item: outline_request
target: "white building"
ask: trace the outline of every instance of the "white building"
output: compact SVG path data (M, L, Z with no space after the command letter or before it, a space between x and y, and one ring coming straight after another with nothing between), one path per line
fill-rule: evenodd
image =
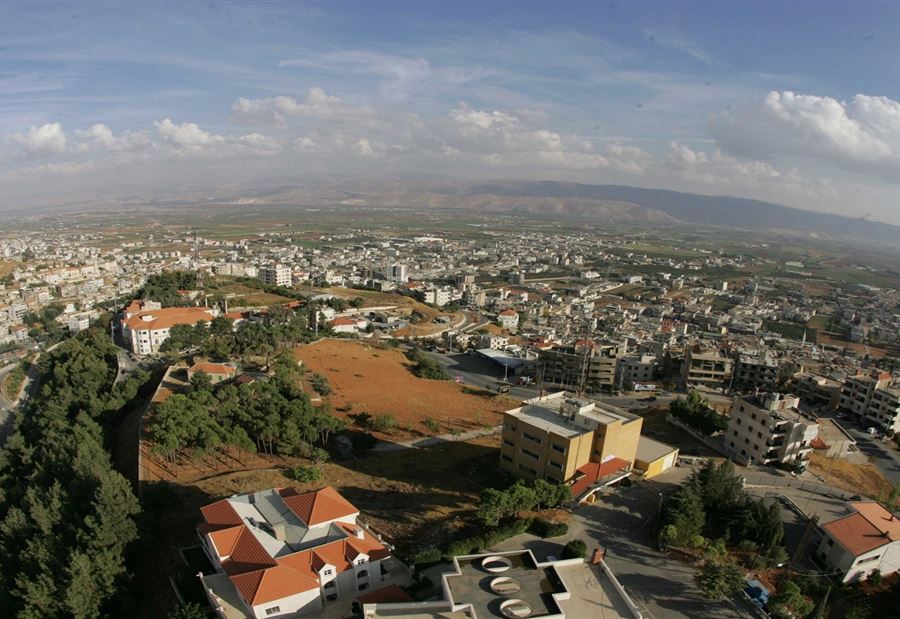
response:
M387 270L387 280L399 283L407 283L409 279L408 269L407 265L401 264L392 264Z
M616 385L623 385L628 382L633 384L653 381L655 372L657 365L657 358L653 355L631 355L624 357L617 358L617 365L616 369L617 373L616 380Z
M292 273L290 267L279 265L259 267L257 278L269 285L288 287L292 286Z
M354 599L363 591L385 581L388 573L382 562L390 556L387 548L358 521L359 510L330 487L301 494L292 488L273 489L224 499L201 508L204 521L197 527L202 546L218 573L200 577L207 596L218 615L224 619L247 617L258 619L315 614L333 601Z
M498 313L498 322L501 327L508 330L513 330L517 328L519 321L519 313L512 309L505 309Z
M728 426L724 440L724 445L732 459L744 465L751 463L762 464L794 464L805 467L812 449L811 442L818 436L819 426L815 419L808 417L798 410L799 400L796 396L773 393L766 393L751 397L738 397L734 399Z
M900 570L900 519L876 502L853 502L848 505L854 510L852 514L827 523L821 526L824 535L816 553L819 560L826 565L829 570L842 572L841 583L864 581L876 568L884 577Z
M131 311L138 302L134 302L124 313L123 328L123 336L130 344L132 352L137 355L146 355L158 352L160 347L168 338L172 327L179 324L189 325L193 326L201 322L209 322L220 313L217 308L193 307L182 307L146 309L136 312Z

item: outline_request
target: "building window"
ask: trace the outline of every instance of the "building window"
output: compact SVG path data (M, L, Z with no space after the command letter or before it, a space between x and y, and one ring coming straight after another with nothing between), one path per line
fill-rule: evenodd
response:
M265 609L265 614L268 616L280 612L280 608L279 606L276 606Z
M512 441L505 439L504 439L503 443L507 446L514 447L514 443Z
M330 569L327 569L323 570L323 575L326 576L330 576L333 574L333 570L329 568Z
M549 461L550 466L559 470L563 470L563 465L553 461Z
M523 437L538 444L542 443L541 439L537 437L527 433L523 433Z
M521 453L530 457L531 458L536 460L539 459L539 456L533 452L530 451L525 449L521 449Z
M501 459L507 462L512 462L513 460L511 457L505 454L501 454Z
M833 546L834 544L834 540L829 538L827 541L827 545L829 546Z
M566 452L566 448L562 446L556 444L552 444L552 449L560 453L565 454Z

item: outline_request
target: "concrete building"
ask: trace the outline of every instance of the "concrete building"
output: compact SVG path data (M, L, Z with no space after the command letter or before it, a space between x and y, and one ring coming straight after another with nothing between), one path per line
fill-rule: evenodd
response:
M588 340L581 340L570 346L562 346L540 351L540 359L542 371L541 381L546 384L567 387L579 392L589 390L593 391L612 390L615 383L617 360L620 355L624 353L624 346L616 344L603 344Z
M633 465L639 444L642 418L615 407L589 400L572 397L562 392L529 400L521 407L507 411L504 415L500 460L501 468L517 476L529 479L545 479L554 483L570 483L576 499L587 491L627 476Z
M616 386L625 386L628 382L632 385L639 383L646 383L654 380L655 373L657 366L657 358L653 355L628 355L630 356L621 357L617 360L616 377L615 382Z
M804 404L823 406L833 409L839 405L842 388L842 383L814 373L804 372L794 376L794 386L793 390L800 398Z
M891 376L888 372L869 376L863 375L847 378L842 388L839 403L840 409L853 415L860 422L871 426L884 433L888 433L900 431L900 389L890 388Z
M203 522L197 527L202 547L216 570L216 574L200 576L204 590L213 608L221 619L288 617L315 614L334 601L354 599L360 592L383 583L388 573L384 566L391 553L358 519L359 510L329 486L312 492L300 493L291 488L274 489L229 497L201 508Z
M848 505L854 511L849 515L822 525L823 538L817 549L816 556L830 571L840 571L842 583L858 582L869 577L874 570L878 570L884 577L900 570L900 519L876 502L853 502Z
M732 373L732 361L724 352L717 348L703 348L698 344L685 348L682 370L682 382L685 387L702 387L713 390L723 390L727 388L730 382Z
M404 284L409 281L408 265L400 264L392 264L387 270L387 280L397 283Z
M146 355L158 352L160 347L168 338L172 327L176 325L188 325L193 326L201 322L209 322L220 313L217 308L189 307L160 308L140 311L134 314L129 311L133 304L125 311L123 324L123 336L130 345L132 352L137 355Z
M645 436L641 436L639 441L634 464L634 469L642 474L644 479L650 479L672 468L677 462L679 449Z
M751 391L755 390L772 391L776 389L778 377L778 363L770 354L764 353L759 355L739 354L735 364L731 384L732 389L743 391Z
M505 309L498 313L498 322L501 327L508 330L514 330L517 328L519 321L519 313L512 309Z
M272 265L260 267L257 274L258 279L268 285L288 287L292 286L292 275L290 267L279 265Z
M765 393L750 397L738 397L734 399L728 426L724 439L724 446L731 458L742 465L755 464L790 464L805 467L812 449L812 442L818 435L819 427L815 419L798 411L799 400L796 396L773 393Z

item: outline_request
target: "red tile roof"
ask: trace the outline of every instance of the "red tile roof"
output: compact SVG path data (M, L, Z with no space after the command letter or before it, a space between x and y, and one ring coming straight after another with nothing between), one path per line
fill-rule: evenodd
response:
M230 575L238 574L274 566L276 563L250 530L246 526L242 526L229 558L222 563L223 569Z
M213 317L207 308L201 307L174 307L142 311L125 320L124 324L130 329L135 331L164 329L179 324L193 325L202 321L211 321Z
M823 527L830 535L855 556L860 555L884 545L891 541L889 537L879 530L861 514L855 513L843 518L827 523Z
M395 584L392 584L385 587L357 597L357 601L361 604L386 603L401 603L414 601L402 588Z
M230 376L236 373L236 369L233 367L226 364L206 362L197 362L190 369L191 372L203 372L207 374L214 374L212 375L224 374Z
M326 487L319 490L302 494L298 494L293 488L283 489L279 491L285 503L293 513L309 526L311 526L357 514L359 510L345 499L331 487Z
M597 481L622 470L629 466L630 462L621 458L616 457L602 463L593 462L589 462L576 470L584 475L576 480L571 489L573 497L576 497L586 490Z
M231 527L243 524L242 520L230 503L225 498L201 508L201 513L204 519L204 523L212 530Z

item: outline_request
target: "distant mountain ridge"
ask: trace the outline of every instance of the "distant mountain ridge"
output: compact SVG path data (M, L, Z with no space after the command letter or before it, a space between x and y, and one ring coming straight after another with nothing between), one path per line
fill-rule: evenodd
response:
M887 242L900 242L900 226L832 214L815 212L752 199L686 193L659 189L648 189L617 185L592 185L553 181L490 181L458 183L433 183L430 192L467 197L479 195L490 195L511 198L550 198L574 200L592 200L636 205L660 212L682 223L737 228L755 231L763 231L772 229L791 230L806 233L812 232L832 237Z

